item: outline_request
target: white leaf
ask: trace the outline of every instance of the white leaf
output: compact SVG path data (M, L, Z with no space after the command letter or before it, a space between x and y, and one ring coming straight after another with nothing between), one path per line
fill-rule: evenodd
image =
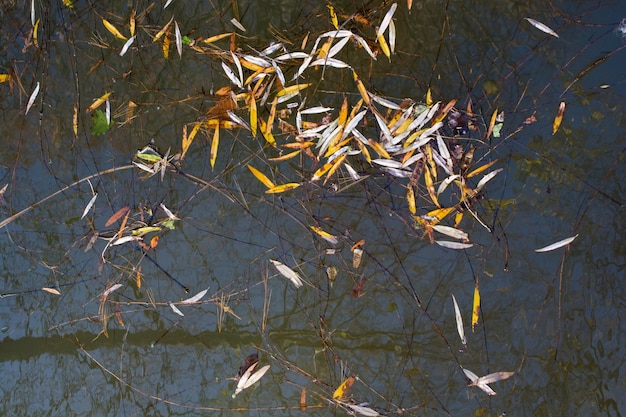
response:
M175 25L175 35L177 51L179 55L179 57L182 57L182 50L183 46L181 33L178 25L176 21L174 21Z
M352 36L354 40L355 40L360 43L364 50L369 54L372 59L377 60L376 56L371 49L366 41L361 37L355 34L352 35Z
M35 24L35 1L33 0L31 0L31 21L33 27Z
M465 243L450 241L443 241L435 240L435 243L445 248L453 249L458 250L470 248L474 245L470 243Z
M493 171L487 174L480 180L475 189L476 192L480 191L488 181L489 181L494 177L500 172L504 169L500 168L498 169Z
M468 235L461 230L451 227L443 225L435 225L431 227L440 233L444 234L450 237L461 240L466 241L468 240Z
M124 56L127 52L128 50L135 40L136 36L133 36L127 40L124 45L120 52L119 56Z
M341 405L348 408L357 413L367 417L375 417L380 415L378 412L368 407L347 403L340 402Z
M26 109L25 114L27 114L34 103L35 100L39 92L40 88L40 84L41 83L37 82L36 86L28 101Z
M386 141L387 141L391 142L392 138L391 132L390 131L387 125L385 120L376 112L374 112L374 114L380 129Z
M396 30L394 20L393 22L393 18L390 22L389 27L389 44L391 54L395 53L396 37Z
M534 250L536 251L534 252L546 252L554 250L567 245L571 243L573 241L578 237L578 233L577 235L562 240L542 248Z
M165 212L169 219L174 220L180 220L180 218L175 215L162 203L160 203L160 208Z
M172 0L167 0L163 8L164 9L166 8L171 4Z
M350 37L345 37L335 44L328 52L326 56L327 58L331 58L341 51L346 44L350 41Z
M475 383L476 385L483 384L489 384L495 382L496 382L507 379L515 374L515 372L495 372L478 378L478 379Z
M242 83L237 77L233 71L223 62L222 61L222 66L227 76L233 84L240 88L243 88Z
M232 121L245 128L248 130L251 130L250 127L247 122L235 114L232 110L228 110L227 113Z
M370 96L372 100L390 109L397 110L401 110L401 107L395 103L392 102L376 95L373 94Z
M184 317L184 315L173 303L169 302L169 305L173 311L173 312L182 317Z
M357 181L361 179L360 175L356 172L357 171L346 162L344 162L344 165L350 176L354 181Z
M332 58L320 58L310 63L310 66L327 66L341 69L342 68L351 68L348 64L342 61Z
M363 110L354 116L354 118L348 122L344 129L341 139L341 141L347 137L360 122L363 118L367 112L367 108L366 110Z
M290 53L284 54L279 56L274 59L277 61L283 61L293 59L304 59L309 58L309 54L302 52L292 52Z
M270 262L275 266L279 273L290 280L294 285L297 289L303 285L301 278L298 273L297 273L285 265L278 261L270 259Z
M438 188L437 192L437 196L439 196L447 187L447 186L455 180L461 177L459 176L461 175L455 174L444 179Z
M231 55L234 62L238 70L239 76L239 84L237 85L243 85L243 71L241 63L238 57L238 56L231 52Z
M559 35L554 31L546 25L538 21L531 18L525 18L528 22L536 28L542 31L555 37L559 38Z
M83 219L92 207L94 204L98 195L99 194L95 193L85 208L81 217L81 219Z
M375 159L371 162L385 167L399 169L403 169L403 164L399 161L398 161L391 159Z
M250 366L244 373L239 380L235 391L232 395L232 398L235 398L238 393L249 387L261 379L264 375L269 369L271 365L267 365L255 372L258 362Z
M230 20L231 24L243 32L246 32L246 30L244 26L235 18L234 18Z
M456 299L454 295L452 293L452 297L455 311L455 316L457 327L457 329L458 333L463 345L466 345L467 341L465 336L463 322L461 313Z
M319 106L316 107L308 108L309 109L300 110L299 113L303 115L310 114L316 114L325 113L330 111L334 108Z
M142 240L142 238L137 236L125 236L116 240L111 243L112 246L118 245L132 241L135 241Z
M390 8L389 10L384 17L378 30L376 34L377 38L381 36L386 30L390 23L394 13L395 13L397 7L397 3L393 3Z
M114 284L103 292L102 297L106 298L108 295L123 286L121 285L123 284Z
M181 303L179 304L192 304L197 302L204 297L207 292L208 292L208 288L204 290L203 290L194 296L189 298L179 302Z

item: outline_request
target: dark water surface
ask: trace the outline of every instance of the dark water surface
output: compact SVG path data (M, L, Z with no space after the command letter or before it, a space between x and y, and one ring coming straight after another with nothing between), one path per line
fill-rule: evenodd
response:
M213 92L228 84L218 47L202 55L186 44L179 58L172 28L169 60L152 36L173 17L183 34L193 40L236 30L230 21L236 15L247 30L236 45L249 53L281 40L290 51L311 49L315 38L332 28L325 3L310 1L228 1L174 2L164 10L164 2L76 2L71 10L60 2L35 2L39 46L32 46L30 2L3 2L0 11L0 73L13 75L11 82L0 83L0 188L8 184L1 202L2 220L80 179L111 168L119 169L89 180L99 197L84 219L80 218L93 193L87 180L46 201L0 229L0 328L1 414L6 416L135 415L345 415L332 399L334 391L349 374L358 378L349 394L355 402L385 415L523 416L602 415L617 416L626 413L626 354L624 314L626 303L624 223L626 34L619 30L626 8L620 1L529 2L525 1L415 1L411 13L401 1L394 16L398 42L391 63L380 53L376 62L350 42L340 56L360 74L370 91L388 99L423 101L429 87L436 102L458 98L456 107L465 110L470 99L479 125L487 125L495 109L505 114L500 138L468 134L476 148L475 167L497 159L492 169L503 168L472 207L487 229L466 212L460 225L475 246L464 251L440 248L415 228L405 197L406 180L375 174L371 166L360 167L372 176L357 184L341 170L327 184L307 182L316 168L307 161L266 162L279 154L243 129L223 130L214 169L210 163L211 132L197 134L181 168L204 183L170 171L145 179L145 173L130 165L133 155L153 139L162 154L180 152L183 125L189 127L217 103ZM134 220L166 219L161 202L180 217L173 230L161 230L157 247L147 252L136 244L106 245L121 224L104 225L114 212L129 205ZM311 70L306 105L340 107L345 95L353 106L359 98L350 70L329 68L321 80L321 70ZM261 381L232 399L237 372L246 357L254 352L271 368ZM392 3L340 1L334 4L341 23L358 10L378 25ZM108 91L115 125L105 134L95 135L89 104ZM481 375L502 371L516 372L511 378L491 384L496 397L467 385L461 366ZM278 183L304 182L300 189L271 196L244 165L250 163ZM118 55L124 44L103 27L104 17L128 37L131 11L137 14L137 39L124 56ZM275 271L270 258L297 268L306 284L298 289ZM465 321L466 349L458 338L451 294L455 295ZM479 323L471 331L472 299L478 281L482 302ZM536 254L535 249L578 234L569 248ZM179 305L183 318L168 306L209 288L199 304ZM351 245L364 238L363 264L353 269ZM318 226L340 238L335 246L321 239L308 226ZM418 215L434 209L421 182ZM544 23L560 34L558 39L531 26L526 16ZM561 101L567 103L563 123L553 136L553 121ZM374 43L373 29L353 23L346 26ZM24 109L38 81L41 89L27 116ZM339 271L333 284L326 278L328 266ZM79 110L77 136L72 125L75 104ZM88 244L97 229L101 238L89 249ZM278 142L294 141L275 129ZM121 283L103 302L103 291ZM215 44L227 52L229 38ZM306 392L306 409L300 409L303 388ZM258 110L266 120L270 103ZM58 289L57 296L40 288Z

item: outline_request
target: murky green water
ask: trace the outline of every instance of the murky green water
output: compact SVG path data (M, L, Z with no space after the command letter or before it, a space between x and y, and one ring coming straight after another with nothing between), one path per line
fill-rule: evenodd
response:
M271 1L233 2L199 2L195 7L175 0L164 11L162 3L48 5L35 2L35 19L39 19L37 46L32 45L30 3L2 3L0 74L12 74L12 82L0 83L0 188L4 186L3 220L79 179L118 166L117 171L90 179L98 199L84 219L80 218L93 193L86 181L45 202L1 229L0 367L2 415L314 415L347 414L332 399L333 392L348 375L358 376L349 397L384 415L621 415L626 409L624 326L624 174L624 37L615 31L626 11L619 2L567 2L541 6L520 2L415 2L410 14L400 1L395 16L398 43L390 64L381 53L376 63L352 43L341 56L365 79L368 89L388 99L422 101L429 86L436 101L458 98L457 108L466 109L469 98L481 124L486 124L496 108L506 116L500 137L477 143L476 166L498 159L493 168L503 168L472 207L487 229L466 213L460 226L475 245L463 252L440 248L414 228L402 181L378 174L356 184L341 170L327 184L307 182L316 168L308 161L266 162L279 154L243 129L223 130L214 169L210 164L210 137L200 132L185 157L182 170L209 183L208 188L172 171L146 179L142 170L129 166L133 155L153 138L162 153L180 151L183 125L191 125L217 102L213 92L228 84L216 52L201 54L185 45L179 58L172 28L169 60L152 37L173 16L183 34L194 40L235 30L230 21L236 15L247 30L236 46L260 50L279 40L295 52L308 34L307 52L318 35L332 29L326 5L316 2ZM114 212L129 205L136 220L166 219L161 202L180 217L173 230L162 231L156 248L147 252L133 243L109 247L103 238L88 247L95 230L103 237L113 237L121 224L104 225ZM312 71L306 106L340 106L345 93L352 105L360 98L349 70L332 68L320 79L320 70ZM255 351L270 369L261 381L232 399L237 372L246 357ZM106 92L112 92L110 103L115 126L105 135L92 135L92 115L85 109ZM340 23L359 10L378 25L391 4L337 2ZM514 370L513 377L490 385L498 394L490 397L476 387L468 387L461 366L479 375ZM249 162L278 183L303 182L295 191L271 196L245 166ZM102 26L104 17L128 36L131 11L137 14L137 40L124 56L118 55L124 44ZM273 269L271 258L298 269L306 284L298 289ZM468 341L465 349L458 338L451 294L459 301ZM475 281L479 281L482 304L480 318L472 333L470 322ZM578 234L570 249L536 254L535 249ZM201 303L179 305L183 318L168 306L209 288ZM353 268L351 245L365 239L362 265ZM341 239L336 246L321 239L308 228L317 225ZM540 20L559 33L559 39L535 29L524 17ZM552 136L553 120L561 101L567 105L559 131ZM422 188L418 215L434 208ZM27 116L24 109L38 81L42 87ZM72 125L75 103L80 110L76 137ZM354 25L348 28L371 37L373 29ZM326 276L327 266L339 270L334 284ZM102 294L115 283L121 285L102 303ZM108 335L101 334L103 313L108 313ZM300 409L303 389L306 393L306 410ZM270 104L259 110L267 119ZM274 132L282 144L288 135ZM58 289L57 296L40 288ZM228 50L228 39L217 43ZM135 280L141 267L141 287Z

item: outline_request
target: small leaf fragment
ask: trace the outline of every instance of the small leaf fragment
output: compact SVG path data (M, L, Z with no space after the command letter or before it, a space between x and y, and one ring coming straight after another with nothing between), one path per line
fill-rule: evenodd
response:
M333 399L338 399L345 398L347 394L351 388L354 383L356 378L354 376L350 376L340 384L338 388L334 391L333 395Z
M565 107L566 106L565 102L561 102L556 116L555 117L553 124L553 135L557 132L561 124L563 118Z

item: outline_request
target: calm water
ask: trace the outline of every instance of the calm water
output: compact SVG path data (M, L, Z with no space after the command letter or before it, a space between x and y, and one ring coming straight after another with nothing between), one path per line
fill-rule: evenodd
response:
M369 90L391 100L410 98L422 102L429 87L435 100L458 99L457 108L465 109L470 98L479 124L487 124L495 108L505 113L500 137L476 143L476 166L492 161L503 170L486 187L485 196L473 206L484 227L466 213L461 226L475 246L463 252L441 248L413 227L402 181L376 174L355 186L345 171L324 185L308 183L290 193L270 196L244 165L251 163L279 184L311 177L314 168L297 160L269 163L265 158L279 156L245 131L223 129L215 167L211 169L210 134L199 133L186 155L182 170L209 183L208 187L171 172L146 179L138 168L127 168L134 154L153 139L161 152L180 152L182 132L217 103L213 92L228 84L216 49L201 55L186 44L179 58L172 28L169 60L152 37L173 16L182 34L193 40L236 30L229 21L237 16L247 30L236 45L249 52L281 40L290 51L298 51L308 33L307 52L318 35L332 28L325 5L310 1L199 2L195 8L175 0L163 11L163 4L116 2L106 6L77 1L73 7L35 3L39 47L32 46L30 2L2 3L0 74L13 74L13 81L0 84L0 188L8 184L2 203L3 219L80 179L115 166L119 170L90 179L98 198L88 215L80 218L93 193L86 180L53 197L1 229L0 336L2 415L266 415L346 415L330 398L348 374L359 377L349 394L356 403L389 415L622 415L626 410L626 375L623 313L626 306L624 223L624 120L626 35L616 30L626 14L626 7L618 1L561 2L539 7L524 1L415 2L410 13L401 1L394 16L398 43L390 64L381 53L374 64L363 50L350 43L341 56L363 77ZM114 236L121 224L105 225L114 212L129 205L134 221L166 218L161 202L180 217L174 229L160 232L158 245L146 255L137 245L108 246L104 238L88 245L96 229L103 238ZM348 69L328 69L323 79L314 69L306 105L340 107L345 95L353 105L360 98ZM237 372L246 357L254 352L271 368L261 381L232 399ZM358 10L378 25L392 3L342 1L335 4L341 23ZM86 107L108 91L115 126L104 135L92 134L93 117ZM476 387L468 387L461 366L479 375L513 370L513 377L490 385L498 394L490 397ZM132 9L137 15L137 40L122 58L119 53L125 43L104 28L103 17L128 37ZM300 290L277 274L269 258L297 268L306 283ZM468 341L464 349L457 334L452 294L458 299ZM481 314L473 333L470 324L475 281L480 284ZM578 234L570 248L536 254L535 249ZM179 305L183 318L168 306L209 288L199 304ZM353 269L351 244L365 239L362 265ZM336 246L321 239L308 228L313 224L341 238ZM559 33L558 39L533 27L524 17L539 20ZM551 135L559 103L567 103L560 131ZM373 40L373 29L355 24L347 27ZM23 113L38 81L41 89L27 116ZM433 208L427 197L417 200L420 215ZM76 137L72 125L75 103L80 110ZM102 304L102 293L115 284L121 284ZM328 266L339 271L332 284L326 275ZM102 314L109 316L107 335L103 334ZM303 389L306 393L306 411L300 410ZM215 44L228 50L228 38ZM57 296L40 288L58 289Z

